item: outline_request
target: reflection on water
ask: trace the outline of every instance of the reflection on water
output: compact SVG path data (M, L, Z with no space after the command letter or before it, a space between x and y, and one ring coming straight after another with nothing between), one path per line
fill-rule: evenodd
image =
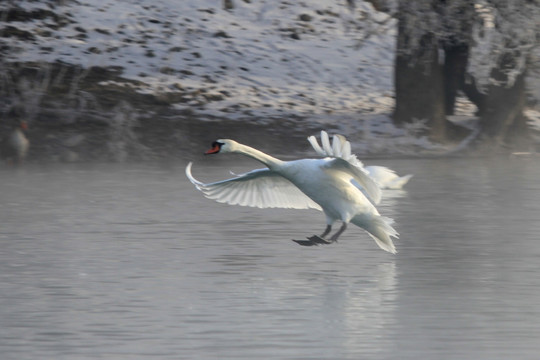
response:
M321 212L232 207L207 200L183 177L183 164L173 166L123 165L27 167L13 171L0 168L0 220L0 349L3 359L70 358L143 358L318 359L401 358L483 359L536 358L538 352L540 288L539 262L540 164L537 160L466 161L456 160L400 160L381 162L401 172L416 174L405 191L385 191L380 213L395 218L401 237L396 243L398 255L385 254L360 228L350 227L336 245L304 248L290 240L322 231L325 223ZM228 177L228 165L206 166L200 161L193 170L203 181ZM240 172L249 169L253 163L245 163L232 170Z

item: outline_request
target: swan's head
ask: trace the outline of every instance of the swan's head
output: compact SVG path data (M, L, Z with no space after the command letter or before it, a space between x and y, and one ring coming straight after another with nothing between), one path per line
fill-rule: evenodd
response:
M210 154L225 153L229 153L234 152L237 148L238 144L236 141L228 139L218 139L212 143L211 148L205 152L206 155Z

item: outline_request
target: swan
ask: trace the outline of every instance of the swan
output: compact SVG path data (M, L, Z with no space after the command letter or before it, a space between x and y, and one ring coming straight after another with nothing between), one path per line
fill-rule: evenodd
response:
M18 165L22 164L27 155L30 143L26 136L25 137L25 132L28 128L26 121L20 121L14 129L10 132L8 136L0 142L0 155L8 161L14 165Z
M346 229L349 222L366 230L380 248L394 254L396 250L391 237L397 238L399 234L392 226L393 220L380 215L375 206L381 200L381 190L374 180L360 168L339 157L329 157L321 159L304 159L289 161L283 161L254 148L229 139L217 139L205 154L238 153L258 161L266 166L266 168L253 170L230 179L206 184L194 178L191 171L193 162L188 163L185 171L188 178L206 197L224 203L263 208L315 209L323 211L326 217L326 227L321 235L314 235L304 240L293 240L301 245L308 246L335 243L338 238ZM336 220L343 223L334 234L327 239Z
M339 157L364 170L375 180L381 189L390 189L397 190L402 188L414 175L410 174L401 177L395 173L395 171L383 166L368 166L364 167L361 161L357 159L356 155L352 154L350 144L343 135L334 135L333 140L331 145L327 132L323 130L321 133L321 140L322 148L314 136L308 137L308 140L317 154L324 157Z

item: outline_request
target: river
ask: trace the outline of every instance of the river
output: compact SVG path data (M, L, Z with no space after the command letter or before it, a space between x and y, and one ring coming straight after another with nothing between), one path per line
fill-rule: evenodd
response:
M461 359L536 359L540 350L540 159L519 157L490 159L416 159L382 160L375 163L415 175L404 191L385 191L379 212L394 219L401 238L395 241L399 254L393 255L380 250L364 231L351 225L336 244L303 248L290 240L322 232L326 223L323 214L313 210L270 210L228 206L205 199L184 177L185 162L162 164L139 164L45 165L31 164L19 169L0 168L0 350L2 359ZM229 177L228 170L245 171L258 164L216 159L197 159L192 169L195 176L204 181Z

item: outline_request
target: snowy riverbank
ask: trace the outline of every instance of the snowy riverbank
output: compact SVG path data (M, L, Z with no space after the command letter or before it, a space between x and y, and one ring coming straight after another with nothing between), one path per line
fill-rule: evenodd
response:
M76 108L64 117L59 115L53 120L38 109L43 104L37 103L31 111L37 129L47 129L50 123L68 125L78 122L77 114L97 112L105 114L104 119L110 119L113 136L109 130L103 133L113 141L128 142L133 146L143 134L137 130L149 128L154 117L172 118L172 125L184 122L169 140L189 138L192 127L185 122L221 120L247 122L266 128L284 120L303 119L285 123L282 130L297 133L323 128L335 128L348 134L356 151L362 154L408 153L439 148L424 138L415 136L415 128L396 129L389 118L394 104L392 80L396 22L387 14L378 12L368 3L358 1L355 10L347 7L346 2L317 0L299 2L277 1L234 1L234 9L224 10L221 1L209 0L105 0L98 3L88 0L69 1L55 2L20 1L3 15L2 43L4 63L31 63L38 68L35 81L13 84L25 98L42 99L42 93L68 78L59 70L52 72L48 64L63 64L80 67L69 79L67 94L75 99ZM147 96L168 110L164 112L146 107L140 110L138 96ZM88 79L91 68L104 70L113 76ZM118 97L102 99L103 89L114 90ZM70 132L62 143L78 143ZM9 87L8 70L5 66L3 87ZM462 113L470 116L473 110L465 104ZM138 113L130 118L125 113Z

